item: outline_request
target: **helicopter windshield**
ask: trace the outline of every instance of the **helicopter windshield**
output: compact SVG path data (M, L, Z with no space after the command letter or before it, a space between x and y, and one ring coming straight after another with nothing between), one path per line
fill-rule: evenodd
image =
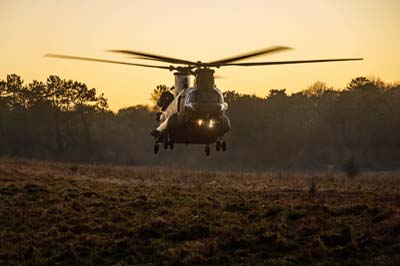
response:
M222 102L222 98L220 94L216 91L215 90L201 91L196 90L191 92L189 97L189 101L193 103L193 102L204 103L220 103Z

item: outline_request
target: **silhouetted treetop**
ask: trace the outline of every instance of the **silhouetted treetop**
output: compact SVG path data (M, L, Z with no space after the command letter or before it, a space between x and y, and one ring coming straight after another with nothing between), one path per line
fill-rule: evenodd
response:
M328 165L337 165L340 170L346 158L354 158L361 167L381 168L386 167L399 167L400 157L400 85L396 83L388 83L376 78L358 77L351 80L343 90L334 89L323 82L317 81L305 90L296 93L288 94L286 89L270 89L265 97L243 94L233 90L224 91L225 100L229 103L228 115L231 121L232 129L228 134L229 151L222 156L216 155L209 160L204 160L203 152L178 146L173 153L163 152L156 157L152 154L152 140L149 133L157 124L153 117L156 108L140 105L124 108L115 113L108 109L107 99L93 88L89 89L85 83L63 79L54 75L49 76L45 82L35 80L26 85L19 75L11 74L4 80L0 80L0 155L58 159L72 161L127 164L151 164L172 165L196 167L242 169L263 169L275 167L324 167ZM170 89L165 85L159 85L151 93L151 99L154 105L161 94Z

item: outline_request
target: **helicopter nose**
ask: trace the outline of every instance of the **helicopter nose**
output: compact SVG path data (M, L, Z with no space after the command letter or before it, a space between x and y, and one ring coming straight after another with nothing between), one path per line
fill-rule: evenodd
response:
M193 107L194 111L204 113L218 113L223 111L226 110L225 105L222 103L192 103L192 109Z

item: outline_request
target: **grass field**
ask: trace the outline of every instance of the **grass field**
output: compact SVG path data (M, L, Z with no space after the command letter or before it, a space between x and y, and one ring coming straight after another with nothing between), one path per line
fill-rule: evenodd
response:
M331 174L322 173L308 174L286 172L262 173L240 173L193 171L164 168L146 168L75 165L11 159L0 159L0 265L206 265L400 265L400 173L365 173L351 180L339 173Z

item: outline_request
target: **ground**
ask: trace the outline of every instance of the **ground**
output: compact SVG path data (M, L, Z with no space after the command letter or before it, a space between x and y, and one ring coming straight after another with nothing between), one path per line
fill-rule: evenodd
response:
M0 164L0 265L273 265L400 265L400 172L361 173L358 177L350 179L339 173L306 173L283 172L249 173L196 171L151 167L121 167L78 165L2 158Z

